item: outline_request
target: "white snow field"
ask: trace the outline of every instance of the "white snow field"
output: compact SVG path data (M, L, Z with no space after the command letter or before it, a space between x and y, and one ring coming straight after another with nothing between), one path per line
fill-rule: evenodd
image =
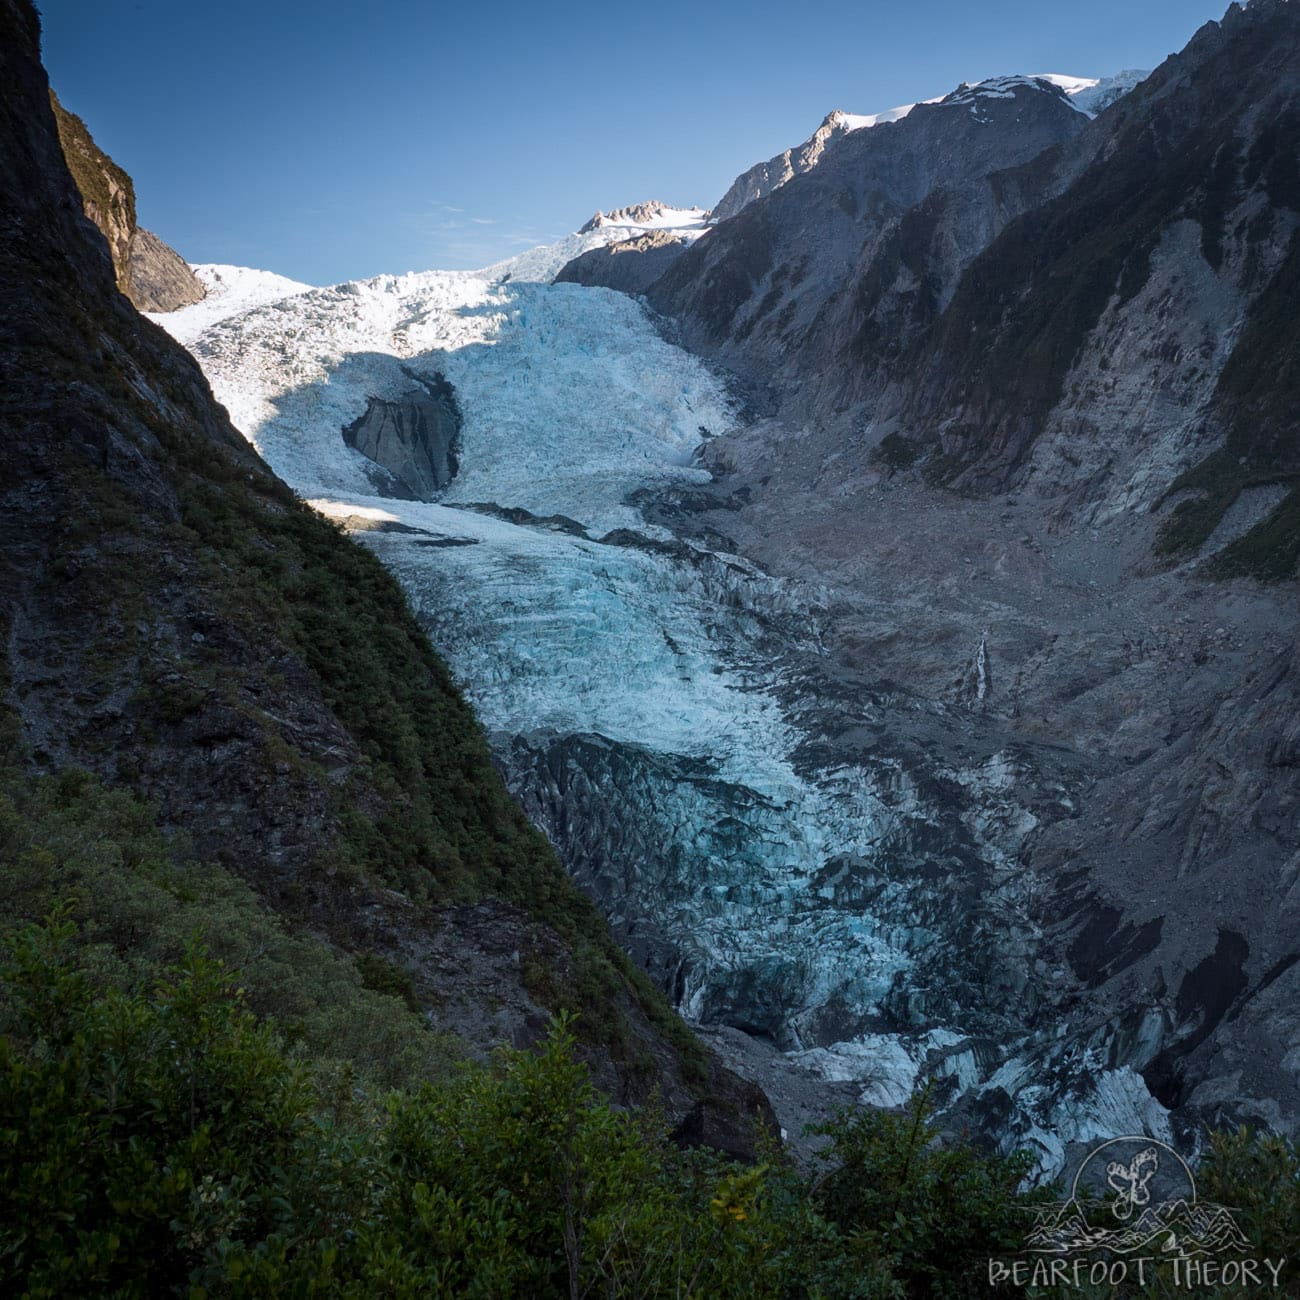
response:
M640 521L622 499L635 488L663 481L700 481L708 476L689 464L704 429L717 433L732 421L730 403L722 387L693 358L659 339L642 309L621 294L569 285L497 284L473 273L434 272L360 281L294 294L241 312L191 334L187 317L205 304L155 318L192 347L232 419L280 474L306 497L373 494L365 457L343 444L340 430L365 411L369 397L396 398L414 387L409 373L442 373L454 385L464 414L462 468L445 501L492 502L545 514L564 513L602 531Z
M1054 73L999 77L971 83L966 88L968 96L980 95L992 98L1012 98L1015 86L1028 86L1037 81L1045 81L1061 89L1073 107L1090 118L1140 83L1150 73L1140 70L1128 70L1105 78L1086 78ZM872 114L853 114L838 110L831 114L832 119L844 124L850 132L898 121L908 116L919 104L913 103ZM938 104L949 96L939 96L918 102L927 105ZM968 102L966 97L952 102Z
M220 321L253 308L309 291L312 287L271 272L221 264L198 264L191 268L204 286L207 294L201 301L189 307L170 313L150 314L150 318L167 328L180 342L188 345L204 331Z
M1016 87L1031 87L1037 82L1046 82L1059 88L1065 95L1071 106L1084 115L1091 118L1130 91L1150 74L1144 71L1128 70L1106 78L1082 78L1060 74L1041 74L994 77L962 87L946 99L949 105L972 104L972 113L976 111L974 105L982 98L1014 98Z
M569 853L570 865L612 916L657 934L655 955L685 1015L761 1026L827 1078L857 1078L871 1101L905 1098L922 1069L948 1071L962 1090L993 1086L961 1046L968 1034L958 1022L930 1028L922 1037L853 1031L826 1047L826 1025L876 1018L912 967L943 960L941 937L908 909L907 883L878 878L870 907L855 889L907 818L931 817L899 765L795 761L808 732L791 684L818 655L819 594L769 577L733 555L707 552L643 521L632 494L706 480L693 455L705 439L736 420L730 395L697 359L661 339L637 301L607 290L539 282L572 254L572 242L478 273L428 272L312 288L263 272L200 267L213 292L201 304L155 318L193 351L235 423L301 496L352 526L396 576L484 722L513 789ZM376 497L367 459L344 443L342 429L365 412L370 398L400 399L437 373L452 383L463 418L458 475L436 503ZM1021 1140L1037 1136L1049 1167L1061 1143L1098 1125L1096 1107L1150 1101L1116 1086L1061 1100L1029 1083ZM537 811L558 798L556 782L581 776L588 801L578 811L560 799L560 825ZM1000 769L951 773L997 802ZM997 1061L1007 1079L1020 1059L1008 1043ZM839 703L857 721L871 706ZM942 1045L951 1064L936 1066L931 1048ZM570 241L619 232L606 225Z

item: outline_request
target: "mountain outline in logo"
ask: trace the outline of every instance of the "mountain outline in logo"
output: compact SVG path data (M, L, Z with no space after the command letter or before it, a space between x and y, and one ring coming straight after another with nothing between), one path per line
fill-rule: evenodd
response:
M1026 1250L1033 1253L1062 1255L1103 1249L1119 1255L1175 1253L1182 1255L1249 1252L1251 1246L1227 1207L1199 1199L1193 1173L1185 1160L1167 1143L1145 1136L1115 1137L1093 1149L1076 1172L1068 1201L1035 1208L1035 1224L1027 1236ZM1108 1204L1089 1192L1089 1183L1115 1197Z

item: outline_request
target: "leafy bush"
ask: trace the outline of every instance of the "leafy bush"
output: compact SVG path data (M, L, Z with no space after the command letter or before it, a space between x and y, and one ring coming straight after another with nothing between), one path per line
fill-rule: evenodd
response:
M1289 1294L1300 1290L1300 1261L1295 1258L1300 1240L1300 1149L1294 1141L1278 1135L1257 1132L1243 1127L1234 1132L1212 1133L1209 1148L1197 1173L1198 1195L1231 1208L1234 1220L1258 1256L1288 1260L1281 1277L1290 1281Z
M673 1149L652 1117L617 1112L591 1086L568 1024L560 1020L539 1054L504 1051L492 1069L468 1066L455 1078L377 1103L363 1092L338 1095L313 1063L292 1058L272 1029L253 1018L225 968L194 944L146 990L100 992L84 966L76 928L61 908L45 926L27 926L11 938L3 976L8 1033L0 1041L0 1288L33 1298L76 1295L359 1295L527 1297L550 1294L729 1296L775 1294L753 1271L767 1255L759 1170L736 1169Z
M815 1185L815 1206L843 1233L854 1253L885 1267L907 1295L960 1296L985 1294L986 1261L991 1255L1014 1253L1022 1248L1026 1221L1018 1188L1033 1167L1027 1154L1008 1158L983 1154L970 1146L941 1144L928 1088L916 1094L900 1113L861 1109L844 1113L812 1130L830 1139L818 1155L833 1166Z
M711 1154L677 1150L654 1111L620 1112L595 1090L576 1054L572 1025L562 1017L537 1053L503 1050L489 1067L466 1065L450 1077L382 1098L366 1087L340 1086L331 1063L293 1052L269 1024L257 1020L227 968L196 943L135 988L105 987L90 945L64 909L11 935L0 971L0 1292L17 1296L445 1297L783 1297L834 1300L983 1295L986 1257L1017 1252L1023 1241L1025 1199L1016 1189L1027 1163L939 1143L925 1092L900 1114L849 1111L823 1126L826 1172L810 1181L774 1150L767 1164L745 1169ZM1244 1132L1215 1138L1201 1172L1202 1194L1228 1204L1261 1253L1285 1255L1300 1232L1300 1164L1294 1143Z
M35 1297L106 1294L143 1295L241 1293L240 1276L288 1270L300 1278L327 1273L333 1256L327 1243L350 1222L365 1186L363 1149L316 1111L306 1067L288 1061L270 1030L256 1023L218 965L194 946L146 995L110 991L103 997L75 962L73 925L58 916L49 926L25 928L13 942L5 980L23 1032L0 1040L0 1268L8 1293Z
M71 939L85 976L99 990L133 990L149 984L161 969L180 959L196 930L203 930L209 949L241 983L249 1011L272 1020L309 1054L345 1063L381 1085L397 1085L446 1073L465 1052L453 1037L432 1032L423 1017L409 1010L409 988L377 987L352 962L309 935L292 933L280 919L265 909L250 888L227 870L193 861L157 830L152 809L124 791L107 791L87 773L69 769L53 777L34 779L0 762L0 895L5 901L0 932L40 919L62 900L72 900L66 916L78 924Z

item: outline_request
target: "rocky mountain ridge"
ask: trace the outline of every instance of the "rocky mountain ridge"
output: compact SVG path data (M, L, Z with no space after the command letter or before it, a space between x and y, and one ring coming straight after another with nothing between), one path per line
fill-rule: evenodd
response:
M756 164L738 176L712 210L710 216L715 224L734 216L750 203L770 193L796 176L811 170L820 160L827 146L834 140L856 129L904 118L913 106L907 105L870 118L859 118L837 109L829 113L811 136L799 145L786 150L768 161Z
M599 210L577 231L580 236L607 226L651 226L667 221L679 226L685 220L706 221L710 216L709 212L698 207L682 208L667 204L657 200L651 200L607 211Z
M738 214L744 207L815 167L829 145L847 133L896 122L908 116L918 105L908 104L870 115L852 114L840 109L832 110L809 139L762 163L758 163L739 175L709 215L714 225ZM1129 70L1101 79L1062 76L996 77L972 85L966 82L952 94L977 96L1003 92L1016 83L1042 82L1063 92L1077 109L1090 117L1110 106L1148 75L1144 71ZM927 104L943 103L944 95L923 102Z
M691 242L671 230L651 230L582 253L565 264L555 276L555 282L611 288L635 296L643 295L666 271Z
M816 165L718 225L674 263L646 294L654 308L678 322L684 341L734 374L759 400L807 406L819 414L845 400L860 374L833 362L867 312L891 349L942 307L966 263L986 245L992 234L1055 182L1043 156L1078 138L1090 125L1060 88L1042 80L1014 79L1007 86L963 87L936 103L919 105L899 121L848 133L833 141Z
M1232 425L1231 404L1259 350L1253 333L1235 350L1236 335L1255 319L1275 317L1286 292L1292 207L1287 156L1295 81L1293 9L1283 2L1261 0L1212 24L1133 91L1133 73L1096 85L1099 121L1081 113L1044 149L1014 105L1067 99L1066 88L1038 78L1001 79L963 88L887 127L838 139L818 167L717 228L643 290L655 307L677 321L685 339L752 387L758 404L836 431L865 427L868 442L889 438L891 447L939 441L926 472L964 489L1026 481L1050 492L1076 447L1092 447L1070 490L1097 515L1141 505L1148 509L1185 490L1200 496L1178 501L1158 547L1167 554L1195 554L1243 492L1274 516L1290 481L1287 454L1271 443L1260 461L1239 432L1237 482L1220 491L1202 489L1216 428ZM889 192L891 167L932 168L940 146L922 127L961 108L999 140L994 152L962 147L967 166L944 168L934 188ZM1163 421L1179 410L1185 428L1175 439L1132 437L1138 457L1097 428L1100 412L1111 429L1172 349L1181 355L1161 382L1175 387L1151 414ZM892 205L845 222L859 189ZM1148 320L1159 299L1166 342L1152 347ZM1058 440L1029 455L1029 447L1047 424L1064 427ZM1111 356L1132 356L1131 380L1118 385ZM979 386L998 395L986 410ZM1289 500L1270 533L1295 509Z
M204 297L204 287L181 257L153 233L137 225L134 186L129 176L97 147L83 121L65 108L51 89L50 96L62 151L81 195L86 215L107 239L118 287L140 311L165 312L195 303Z

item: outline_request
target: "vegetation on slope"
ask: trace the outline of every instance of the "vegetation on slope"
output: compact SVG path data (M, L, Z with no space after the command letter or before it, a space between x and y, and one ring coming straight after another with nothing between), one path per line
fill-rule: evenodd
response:
M445 1074L464 1053L463 1045L433 1030L422 1015L413 1014L391 971L385 979L383 960L365 951L354 958L290 927L261 904L251 887L226 869L185 856L155 825L153 810L123 790L108 791L87 772L71 769L49 777L31 777L11 761L0 761L0 895L5 901L0 936L37 922L53 911L77 927L69 949L98 986L131 992L149 984L159 970L179 960L201 930L210 954L238 974L247 1009L275 1021L289 1040L319 1058L328 1058L378 1084L394 1086ZM11 718L3 740L13 742Z
M493 1064L385 1096L287 1044L249 1011L242 978L191 941L174 961L124 983L106 975L78 928L58 912L45 925L21 927L8 941L0 1005L0 1286L21 1296L518 1296L872 1296L981 1294L979 1259L989 1250L1012 1249L1021 1226L1013 1192L1020 1164L936 1147L925 1115L847 1117L827 1127L848 1177L811 1185L782 1162L747 1168L672 1146L654 1112L617 1112L592 1087L564 1020L537 1054L504 1050Z
M48 576L47 598L74 603L86 629L77 688L87 700L129 697L130 737L88 737L80 747L91 762L98 748L121 780L159 790L171 806L168 829L186 827L177 807L208 793L186 785L186 764L204 753L210 731L241 736L248 750L211 775L219 782L250 768L260 796L321 808L319 844L291 881L266 863L256 838L240 827L218 833L195 826L203 851L240 876L290 916L308 909L310 895L325 897L336 914L364 887L391 887L415 905L466 903L494 896L513 903L557 935L573 958L566 973L530 966L531 992L546 1006L584 1011L583 1036L626 1061L633 1046L622 1009L630 996L681 1054L686 1070L702 1071L703 1051L642 973L619 950L598 912L569 879L545 838L528 823L495 771L481 728L417 625L397 584L375 558L267 478L251 489L244 474L208 450L200 476L188 465L204 454L141 404L181 499L177 520L133 515L99 472L84 469L71 484L60 558ZM360 754L341 779L277 722L285 675L305 673ZM151 656L147 628L158 620L157 595L181 585L208 632L176 654ZM289 651L267 661L250 656L245 647L271 644Z
M988 1260L1015 1255L1024 1240L1030 1205L1047 1195L1015 1192L1025 1164L938 1143L923 1093L903 1113L847 1112L825 1126L824 1174L807 1179L772 1151L769 1164L746 1168L672 1146L654 1112L619 1112L593 1088L562 1019L537 1053L503 1050L493 1064L386 1095L285 1040L250 1012L242 978L193 940L167 965L141 964L131 980L108 974L81 930L59 909L47 922L10 933L0 967L0 1285L15 1296L438 1297L839 1297L976 1296L987 1294ZM1203 1195L1232 1205L1260 1255L1285 1258L1300 1227L1300 1158L1290 1142L1242 1134L1217 1138L1199 1176Z
M1035 1195L1016 1191L1027 1164L939 1141L924 1092L901 1112L850 1111L819 1127L828 1141L818 1174L801 1174L774 1148L757 1168L674 1146L656 1109L618 1111L594 1087L576 1055L575 1024L562 1015L538 1052L501 1051L489 1067L452 1063L458 1049L411 1008L400 974L368 953L352 957L289 930L230 872L186 858L156 828L150 808L78 771L36 778L12 762L0 769L0 891L10 903L0 923L0 1290L17 1296L436 1297L836 1297L975 1296L986 1294L987 1260L1019 1251ZM1218 1136L1199 1176L1203 1195L1230 1205L1259 1254L1285 1256L1300 1229L1300 1158L1285 1139ZM7 722L2 752L15 753L15 727Z
M63 153L83 201L97 212L99 224L113 221L129 232L136 228L136 203L134 187L130 176L96 145L83 119L65 108L51 89L50 97ZM110 186L116 186L117 195L116 203Z

